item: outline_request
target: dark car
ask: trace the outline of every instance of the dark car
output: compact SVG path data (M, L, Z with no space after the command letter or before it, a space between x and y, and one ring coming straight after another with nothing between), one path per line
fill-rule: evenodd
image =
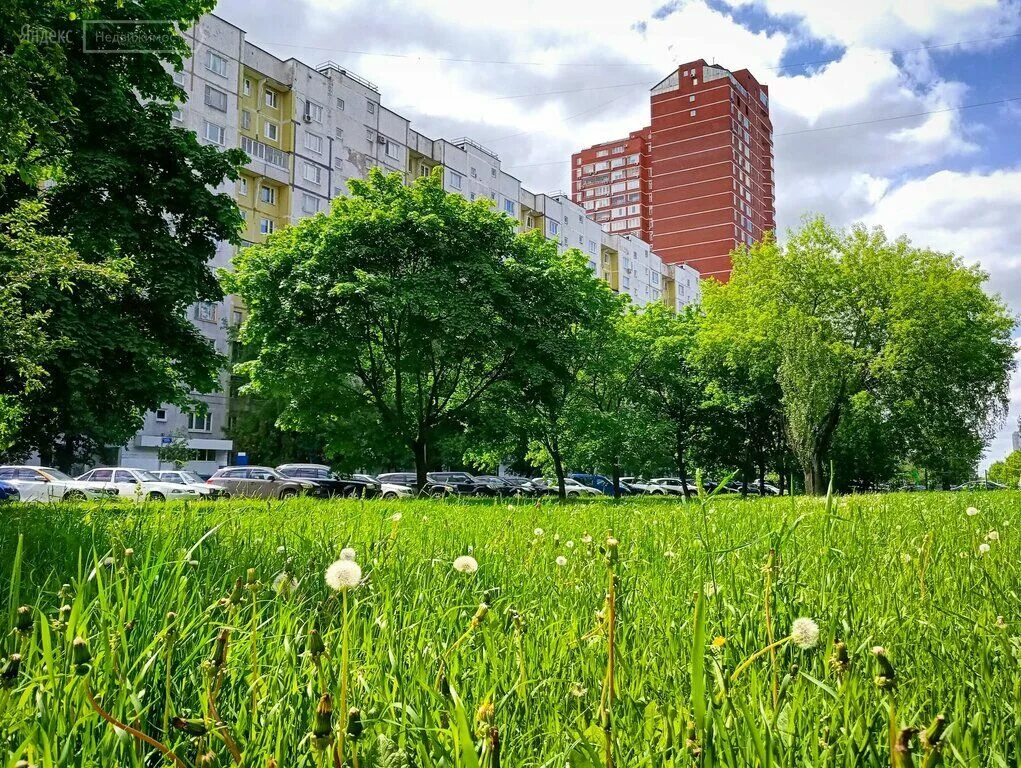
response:
M343 478L332 471L329 466L318 464L285 464L277 467L277 471L288 477L296 479L309 480L315 483L323 489L323 495L328 497L367 498L379 495L381 485L377 482L353 478Z
M485 496L492 497L505 495L507 487L499 478L479 477L473 476L465 472L433 472L427 474L430 481L442 484L452 485L459 495L474 496Z
M605 495L614 496L614 487L613 480L603 475L578 473L572 473L568 476L582 484L596 489ZM619 487L620 495L635 495L635 490L621 480Z
M413 489L417 487L417 474L412 472L396 472L377 475L377 480L382 483L389 483L406 486ZM422 495L438 498L456 494L457 490L453 485L432 480L427 477L427 481L421 491Z
M20 492L15 486L5 481L0 481L0 503L7 502L14 502L20 500Z
M476 476L475 480L497 485L500 495L520 497L545 495L544 491L540 489L528 478L512 476L497 476L486 475Z

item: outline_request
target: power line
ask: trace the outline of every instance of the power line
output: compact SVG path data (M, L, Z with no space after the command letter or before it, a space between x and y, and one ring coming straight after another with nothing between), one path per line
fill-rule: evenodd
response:
M773 136L788 136L839 129L899 120L930 115L1009 103L1021 100L1021 96L1014 96L1001 99L938 109L840 124L802 129L777 133ZM507 166L508 169L515 169L537 167L553 165L570 164L571 160L559 160L523 165Z

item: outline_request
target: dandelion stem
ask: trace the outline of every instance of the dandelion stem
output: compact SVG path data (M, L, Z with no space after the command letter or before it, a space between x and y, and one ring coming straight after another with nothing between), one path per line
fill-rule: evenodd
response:
M731 677L731 682L736 681L740 674L752 664L756 659L769 652L789 642L792 638L788 636L768 645L757 651L742 662L735 670Z
M181 768L186 768L185 763L168 747L144 733L118 720L101 708L94 698L90 686L86 682L85 687L85 696L93 710L104 720L115 727L128 733L135 738L140 740L159 750L165 757Z
M337 742L336 759L338 765L343 765L344 747L346 734L348 714L347 697L347 689L349 666L348 646L349 642L349 614L347 589L342 591L342 610L343 614L342 625L341 671L340 688L340 717L339 734Z

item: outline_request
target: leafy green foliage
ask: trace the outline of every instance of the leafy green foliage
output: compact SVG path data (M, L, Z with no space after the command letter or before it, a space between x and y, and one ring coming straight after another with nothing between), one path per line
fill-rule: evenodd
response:
M1001 461L997 461L990 465L988 473L988 477L991 481L999 483L1009 488L1018 488L1021 481L1021 451L1014 450L1006 458Z

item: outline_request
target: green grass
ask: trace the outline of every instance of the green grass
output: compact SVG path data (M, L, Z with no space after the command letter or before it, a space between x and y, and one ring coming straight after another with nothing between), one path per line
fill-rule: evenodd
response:
M159 743L184 765L230 765L235 750L244 766L444 766L744 766L1016 765L1021 758L1021 640L1019 492L980 494L907 494L833 499L710 500L706 505L657 500L536 505L532 502L233 502L184 506L17 506L0 509L0 599L6 599L0 665L20 653L20 670L6 666L0 694L0 754L6 766L152 766L169 763L153 746L103 720L87 697L112 718ZM354 547L365 580L347 595L348 663L344 665L344 601L323 582L324 571L345 546ZM805 650L785 641L730 680L741 661L787 635L796 617L812 617L822 630L817 647ZM947 724L937 749L927 749L907 728L926 729L938 714ZM346 717L342 699L360 711L361 738L339 740ZM874 646L884 646L896 686L880 688ZM285 570L299 582L291 596L279 595L271 583ZM470 552L480 566L474 575L454 572L451 561ZM847 645L846 671L831 664L837 638ZM317 665L309 649L313 627L326 648ZM890 748L900 738L914 753L911 763ZM601 551L610 533L620 541L614 558ZM1000 534L985 555L978 550L991 529ZM200 736L168 725L183 717ZM609 626L615 649L610 686ZM321 706L322 693L330 694L331 716Z

